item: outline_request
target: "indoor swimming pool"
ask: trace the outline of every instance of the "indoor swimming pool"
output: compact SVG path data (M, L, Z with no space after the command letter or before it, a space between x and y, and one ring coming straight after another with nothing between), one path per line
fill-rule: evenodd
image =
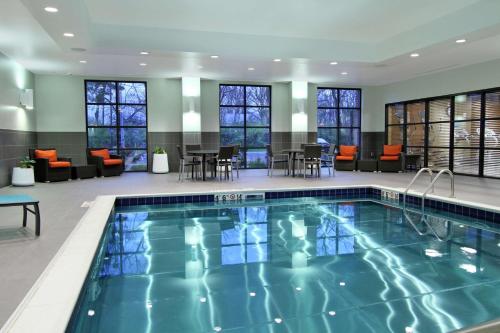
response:
M211 202L163 205L141 205L116 207L106 227L104 235L67 330L71 332L256 332L407 332L447 332L500 317L500 231L495 224L429 209L426 223L422 221L417 206L410 205L405 213L399 204L370 199L341 200L325 197L303 197L222 203Z

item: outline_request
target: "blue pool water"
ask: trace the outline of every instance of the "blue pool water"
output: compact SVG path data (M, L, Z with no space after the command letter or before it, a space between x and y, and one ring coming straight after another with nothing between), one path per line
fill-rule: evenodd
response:
M417 210L408 214L415 225L408 224L401 208L374 201L341 201L325 198L294 198L221 205L210 203L161 206L118 207L111 219L68 328L68 332L277 332L446 332L500 317L500 230L476 220L461 220L448 214L430 216L427 224L422 223Z

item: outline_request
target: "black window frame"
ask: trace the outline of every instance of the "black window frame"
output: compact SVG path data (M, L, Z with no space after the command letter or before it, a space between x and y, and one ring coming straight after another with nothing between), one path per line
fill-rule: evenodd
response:
M341 129L351 129L349 130L358 129L358 151L361 151L362 140L361 139L362 113L362 88L340 87L325 87L319 86L316 90L316 98L320 89L327 90L335 90L337 96L336 100L337 102L335 106L331 107L322 107L318 106L318 102L316 99L316 111L318 114L318 110L335 110L336 122L337 126L319 126L318 121L316 119L317 136L319 139L319 129L332 129L336 130L337 139L336 137L336 143L335 143L337 147L343 143L340 142L341 134ZM339 90L355 90L359 92L359 107L340 107L340 97ZM359 126L340 126L340 109L359 110Z
M423 158L423 166L428 167L429 149L448 149L449 155L448 168L456 174L466 176L499 179L500 175L494 176L484 174L485 158L486 151L493 151L500 152L500 148L485 147L485 138L486 122L493 120L500 121L500 117L486 117L486 95L493 93L500 94L500 87L487 88L489 89L475 90L450 94L397 102L385 104L385 143L388 144L389 140L389 127L397 126L401 126L403 130L403 142L406 153L410 147L407 146L407 129L408 125L406 108L409 103L425 102L425 140ZM480 117L478 118L463 120L456 120L455 117L456 96L464 96L476 95L480 95ZM459 145L455 145L455 125L462 123L472 123L479 122L479 128L480 132L479 139L479 144L476 146L464 147ZM478 174L472 173L455 172L456 150L474 150L478 152ZM435 147L429 145L429 125L439 124L450 123L450 138L448 147ZM430 112L429 103L441 99L450 99L450 121L430 121L429 116ZM398 104L404 105L404 120L403 124L389 124L389 108Z
M85 79L84 84L85 112L86 128L86 142L87 148L107 148L110 150L116 151L118 155L122 156L121 151L144 151L146 154L146 166L145 170L125 170L125 172L148 172L149 168L149 152L148 106L147 81L127 80L117 80ZM87 100L87 86L89 82L109 82L115 84L115 103L89 103ZM104 126L89 125L88 120L88 105L112 105L115 109L116 125ZM118 87L120 83L139 83L144 84L145 90L145 104L129 103L119 103ZM107 147L91 147L89 143L89 128L107 128L116 129L116 149ZM145 106L146 125L143 126L120 125L121 120L119 114L119 106ZM120 131L123 128L144 128L146 132L146 144L145 148L121 148Z
M226 128L232 128L243 129L243 143L240 147L240 154L242 153L244 157L240 166L240 168L247 169L264 169L267 167L265 166L258 168L249 168L247 161L247 153L249 149L261 149L266 150L265 146L261 147L247 146L247 128L265 128L269 129L269 144L272 144L272 85L258 84L237 84L225 83L223 84L219 84L218 97L219 95L219 129ZM220 96L221 86L234 86L243 87L244 96L243 97L244 105L227 105L221 104ZM246 87L264 87L269 88L269 106L256 106L247 104L246 91ZM254 108L259 107L269 108L269 125L263 126L247 126L247 108ZM220 120L221 110L224 107L243 108L243 125L234 125L230 126L221 124ZM219 131L219 141L222 146L220 141L222 136L221 131Z

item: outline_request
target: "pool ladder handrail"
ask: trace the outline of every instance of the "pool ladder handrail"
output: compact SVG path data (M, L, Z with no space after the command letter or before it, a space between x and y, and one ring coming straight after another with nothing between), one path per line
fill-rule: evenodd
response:
M406 188L403 194L403 206L406 207L406 197L408 192L411 187L415 182L421 175L421 174L425 172L429 173L430 177L430 185L434 190L433 183L433 173L431 169L429 168L421 168L413 178Z
M450 176L450 193L449 197L452 198L456 197L455 196L454 183L454 175L452 171L448 169L443 169L437 174L429 185L425 190L424 192L423 192L421 205L422 209L422 214L424 213L425 205L425 200L427 195L429 191L434 189L434 185L441 176L446 173Z
M425 213L422 213L421 220L425 225L431 232L436 239L440 242L448 241L453 235L453 224L449 225L451 226L451 230L446 237L442 238L444 237L439 236L435 229L431 226ZM423 236L427 235L430 232L424 232L420 231L414 223L410 216L406 213L406 207L403 211L404 215L406 219L417 233L418 235ZM450 221L446 221L447 224Z

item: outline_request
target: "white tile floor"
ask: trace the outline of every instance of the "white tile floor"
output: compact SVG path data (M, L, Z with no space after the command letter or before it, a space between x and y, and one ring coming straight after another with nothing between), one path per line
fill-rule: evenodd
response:
M240 178L233 181L210 181L204 182L187 180L182 183L177 181L177 174L157 175L142 173L130 173L119 177L92 179L49 184L39 183L35 187L23 188L8 187L0 189L0 195L18 193L29 194L39 199L42 217L42 232L40 237L35 240L33 231L20 228L22 215L19 208L4 208L0 210L0 296L0 327L5 322L73 229L87 209L80 207L84 201L92 201L97 195L108 194L145 194L171 192L204 191L231 189L263 189L350 185L364 185L375 184L392 187L401 188L406 186L414 174L391 174L369 173L337 172L336 177L328 177L325 169L321 179L312 178L308 179L284 177L281 171L276 171L273 178L267 177L265 170L240 171ZM456 176L456 198L492 205L500 206L500 180L486 179L472 177ZM436 194L446 196L449 190L449 182L444 178L437 184ZM417 184L416 189L422 190L426 179ZM32 219L27 225L33 229Z

